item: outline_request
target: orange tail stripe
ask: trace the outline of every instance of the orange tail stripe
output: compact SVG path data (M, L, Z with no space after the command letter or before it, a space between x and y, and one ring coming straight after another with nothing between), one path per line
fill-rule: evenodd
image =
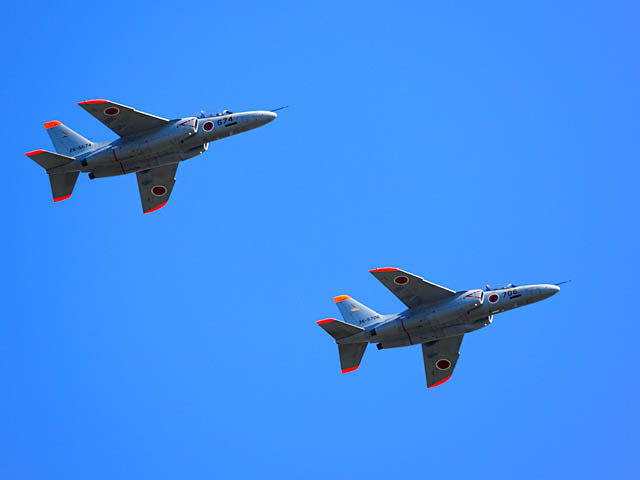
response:
M316 323L319 325L336 321L336 319L330 318L329 319L325 319L317 321Z
M46 151L44 150L41 149L37 150L25 153L26 156L31 156L43 153Z
M342 295L334 297L334 302L337 303L338 303L351 298L350 296L346 295Z

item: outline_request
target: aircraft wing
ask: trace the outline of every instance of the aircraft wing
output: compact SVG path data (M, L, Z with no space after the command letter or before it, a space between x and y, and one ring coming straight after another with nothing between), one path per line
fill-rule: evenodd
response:
M142 203L143 213L149 213L159 209L166 205L168 201L175 183L175 175L177 170L178 164L174 164L157 167L137 172L137 179Z
M459 349L464 335L457 336L422 344L423 357L428 388L434 387L440 385L445 382L451 377L459 356Z
M142 112L136 110L130 107L106 100L98 99L100 100L90 100L78 103L83 108L121 137L134 136L144 132L168 124L169 120Z
M426 281L420 277L396 268L377 268L369 271L409 308L414 308L423 305L434 303L455 295L454 291L430 282Z

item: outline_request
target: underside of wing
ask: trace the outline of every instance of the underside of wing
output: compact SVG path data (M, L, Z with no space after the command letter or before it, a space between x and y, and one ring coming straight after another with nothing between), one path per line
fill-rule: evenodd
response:
M455 295L454 291L436 284L426 281L420 277L396 268L377 268L369 271L409 308L413 308L437 302Z
M445 382L451 377L459 356L459 349L464 335L461 335L440 340L429 342L422 345L423 356L428 388L434 387L440 385Z
M142 203L143 213L149 213L159 209L166 205L168 201L175 183L175 176L177 169L178 163L169 165L158 167L137 172L137 179Z
M90 100L88 101L80 102L79 105L113 131L121 137L125 137L134 136L153 129L168 124L169 120L139 111L127 106L106 100Z

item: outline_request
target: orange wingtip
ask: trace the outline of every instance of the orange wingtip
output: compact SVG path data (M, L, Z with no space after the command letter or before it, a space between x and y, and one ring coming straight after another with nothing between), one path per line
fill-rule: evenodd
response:
M71 194L62 197L54 198L54 202L59 202L67 199L71 197L72 195Z
M316 323L319 325L336 321L336 319L332 318L328 318L330 319L325 319L317 321Z
M40 150L36 150L29 152L25 153L26 156L31 156L43 153L45 152L45 150L39 149Z
M78 102L78 105L91 104L109 103L109 101L108 100L100 99L96 99L92 100L89 100L81 102Z
M432 388L441 385L446 382L451 378L451 374L450 376L437 383L430 386L428 386L428 388Z
M351 298L350 296L346 295L341 295L333 298L335 303L338 303Z
M348 368L346 369L342 369L342 374L348 373L356 370L360 367L359 366L355 366L355 367Z
M379 272L400 271L399 270L399 269L391 267L387 267L383 268L379 268L370 270L370 273Z
M44 124L45 129L49 129L53 127L61 125L61 122L60 122L56 120L52 121L46 122Z
M153 212L158 210L165 206L168 202L168 200L166 201L160 205L152 209L145 212L143 213L145 214Z

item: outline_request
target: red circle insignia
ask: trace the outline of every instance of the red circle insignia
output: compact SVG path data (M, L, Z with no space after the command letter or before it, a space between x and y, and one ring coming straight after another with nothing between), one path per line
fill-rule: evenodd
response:
M109 107L104 110L104 114L108 116L114 116L120 113L120 111L118 108L114 107Z
M394 278L394 283L398 284L399 285L404 285L408 283L409 282L409 278L405 276L398 276Z
M496 294L491 294L488 299L490 303L492 303L493 304L498 302L499 298L500 297Z
M447 359L441 359L436 362L436 367L440 370L448 370L451 366L451 362Z
M208 132L212 130L214 126L215 125L211 122L209 121L205 123L204 122L203 129Z
M165 186L161 185L155 185L151 190L152 194L156 196L162 196L166 194L167 193L167 189Z

